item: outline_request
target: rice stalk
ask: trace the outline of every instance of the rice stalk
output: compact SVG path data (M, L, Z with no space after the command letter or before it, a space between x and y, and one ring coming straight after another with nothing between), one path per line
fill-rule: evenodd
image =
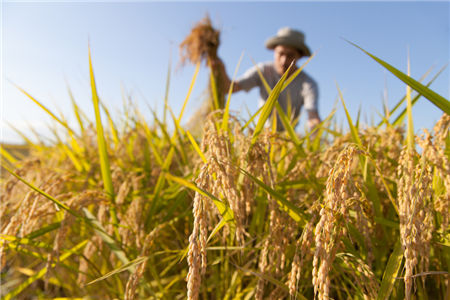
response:
M429 203L431 194L431 184L432 178L431 167L425 164L424 158L417 162L417 154L410 149L405 147L401 154L398 169L398 202L400 225L400 236L402 245L404 250L405 264L405 273L404 277L405 285L405 298L409 300L411 298L412 280L414 269L420 260L421 264L421 268L426 269L428 265L427 253L428 253L434 225Z
M316 249L314 254L313 267L313 276L314 294L318 296L318 299L329 299L330 281L329 273L331 269L337 251L339 247L339 240L343 232L341 225L348 216L348 211L349 205L347 200L349 197L348 187L350 178L350 174L353 157L358 152L355 146L350 145L341 152L334 167L330 170L327 182L324 203L320 213L320 218L315 230L315 241Z

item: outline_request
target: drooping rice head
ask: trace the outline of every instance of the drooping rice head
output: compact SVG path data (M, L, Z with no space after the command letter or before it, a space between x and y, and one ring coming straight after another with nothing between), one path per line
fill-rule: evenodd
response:
M199 62L208 58L217 58L217 50L219 46L220 42L220 32L213 27L210 19L208 15L196 24L192 29L190 33L180 45L180 49L181 63L184 64L187 60L192 63L195 64Z

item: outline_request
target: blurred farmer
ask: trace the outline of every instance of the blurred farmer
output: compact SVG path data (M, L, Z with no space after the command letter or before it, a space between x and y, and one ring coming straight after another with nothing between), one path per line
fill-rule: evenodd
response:
M289 76L298 69L296 65L297 61L303 57L311 55L309 48L305 45L305 37L302 32L286 27L280 29L274 37L268 39L265 44L267 48L274 51L274 58L273 62L259 63L254 67L245 72L243 76L234 82L233 92L244 90L248 92L251 88L258 87L260 94L260 105L261 107L269 96L260 77L257 70L259 69L267 82L272 89L294 61L294 65L290 70ZM280 95L278 100L285 113L291 112L291 120L297 120L303 106L306 110L308 115L308 119L307 123L310 130L316 126L320 121L318 110L318 90L316 82L308 75L303 70L288 86ZM221 60L218 58L214 63L215 72L219 72L224 79L225 91L229 88L231 81ZM282 130L284 128L279 117L277 115L277 129Z

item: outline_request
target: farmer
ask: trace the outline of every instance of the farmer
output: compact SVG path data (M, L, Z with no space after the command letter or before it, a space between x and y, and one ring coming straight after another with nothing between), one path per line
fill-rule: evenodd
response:
M266 101L268 94L260 77L257 70L259 69L265 79L272 89L287 70L293 61L294 63L288 75L289 76L298 69L296 65L297 61L303 57L311 55L309 48L305 44L305 38L302 32L286 27L280 29L274 37L268 39L265 44L266 47L274 51L274 62L269 62L261 63L245 72L243 76L234 82L233 92L237 92L243 90L248 91L255 87L259 87L260 97L260 107ZM291 119L296 120L300 113L302 106L304 106L308 115L308 119L307 123L310 131L321 121L318 113L318 90L316 82L308 75L303 70L289 85L280 95L278 100L285 113L289 112L288 108L290 102L291 108ZM223 62L218 58L213 62L214 72L219 72L224 80L224 90L228 90L231 83L230 79L226 72ZM278 115L277 116L277 130L283 130L284 128Z

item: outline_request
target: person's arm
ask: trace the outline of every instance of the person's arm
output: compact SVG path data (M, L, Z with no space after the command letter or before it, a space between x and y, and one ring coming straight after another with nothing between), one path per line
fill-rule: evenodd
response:
M317 110L311 110L309 111L308 112L308 117L307 124L310 131L311 131L321 122L320 117Z
M321 122L320 117L318 111L318 97L319 95L317 83L310 77L307 74L304 84L303 82L302 94L304 101L304 108L306 109L308 116L307 124L310 131L311 131Z
M226 69L222 61L218 56L215 60L211 60L211 64L214 74L217 75L216 78L218 77L223 79L222 84L224 85L222 86L224 91L228 91L230 87L231 83L231 81L226 71ZM233 85L233 93L242 90L242 89L239 84L240 83L234 82Z

